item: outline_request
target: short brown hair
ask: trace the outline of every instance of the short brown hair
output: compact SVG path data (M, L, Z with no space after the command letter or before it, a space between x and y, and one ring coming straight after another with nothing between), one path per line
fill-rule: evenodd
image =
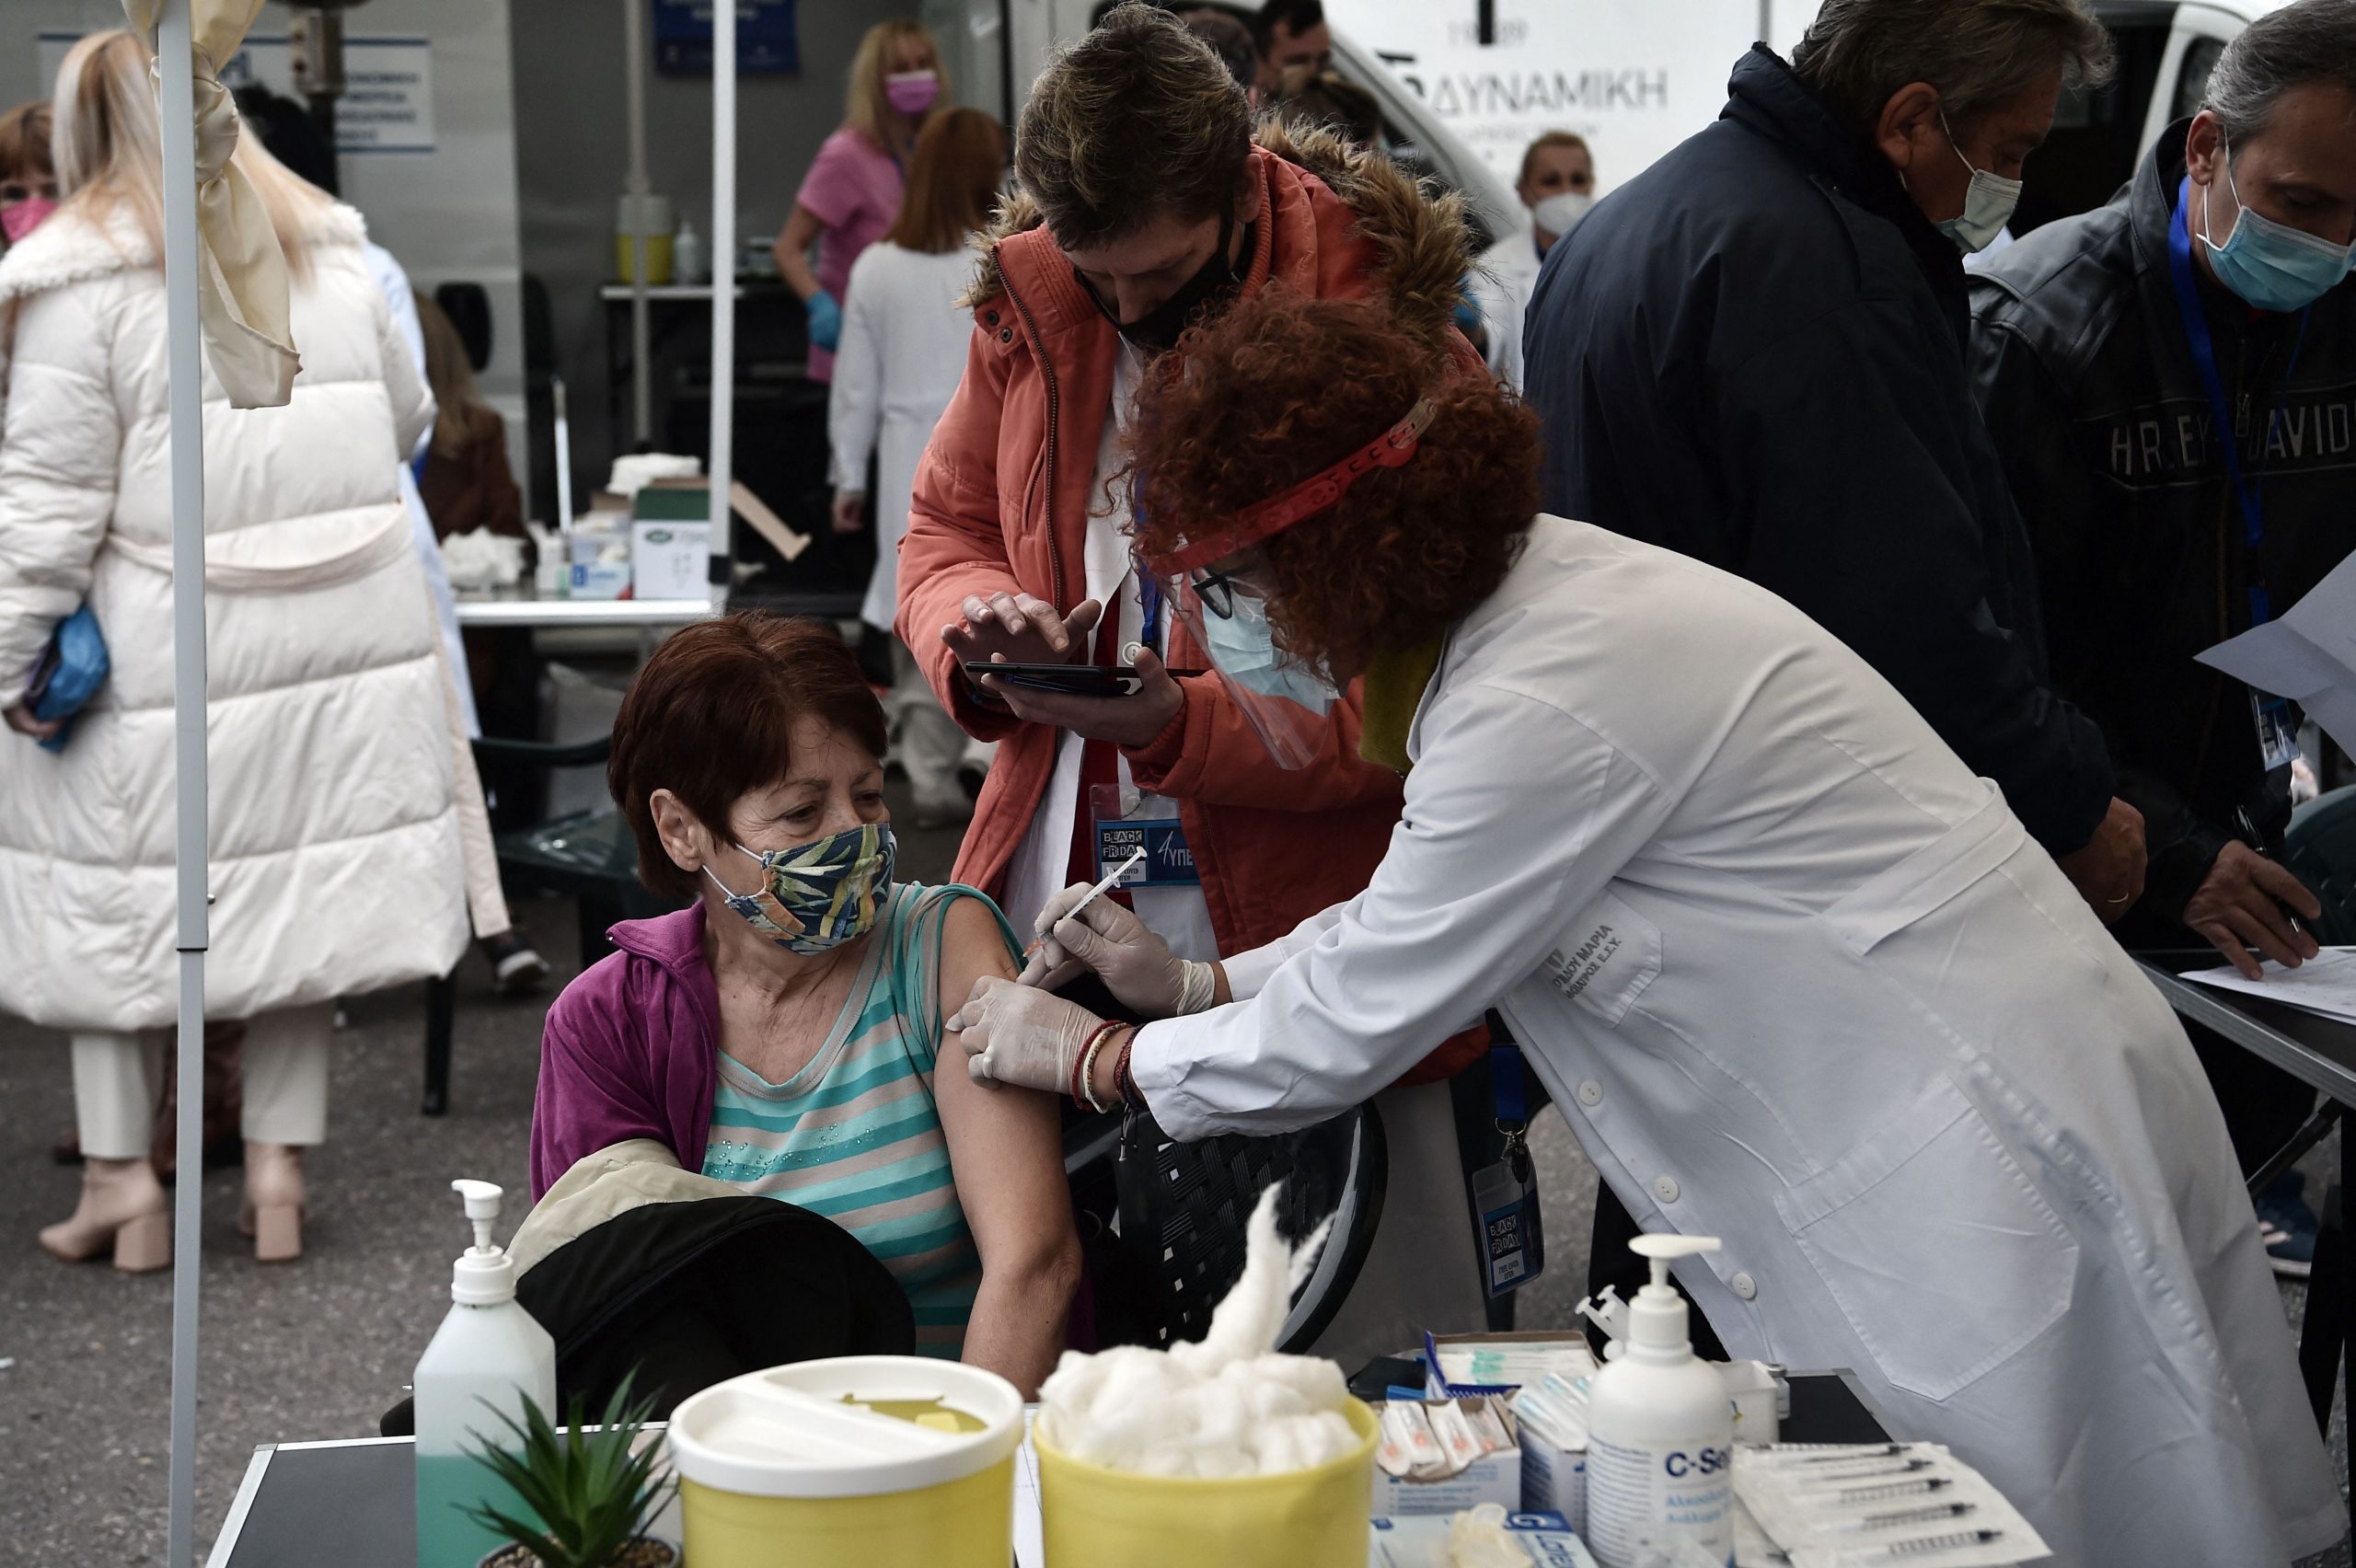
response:
M791 732L796 720L812 717L843 732L880 759L888 744L883 709L839 636L823 622L749 611L699 623L675 633L659 647L632 683L614 725L606 780L637 840L639 879L650 891L687 900L698 895L698 880L673 863L655 829L650 800L656 790L668 789L710 829L724 835L733 805L745 794L784 779L791 772Z
M1138 398L1132 464L1136 538L1149 558L1168 558L1188 534L1198 538L1243 508L1274 496L1377 438L1426 396L1437 412L1406 465L1368 472L1332 506L1257 546L1274 581L1268 610L1278 644L1294 656L1353 674L1379 647L1413 648L1439 635L1494 591L1518 553L1537 507L1537 424L1530 412L1475 366L1469 371L1396 323L1379 301L1320 301L1273 284L1187 332L1149 371Z
M2115 51L2108 33L2084 0L1826 0L1792 54L1793 72L1857 132L1869 134L1891 96L1917 80L1936 88L1951 126L1958 130L2060 70L2064 86L2101 86L2115 69Z
M1034 85L1017 131L1015 169L1057 245L1070 250L1128 236L1166 213L1194 222L1231 212L1242 191L1251 158L1252 117L1244 94L1210 47L1166 12L1133 0L1112 10L1102 24L1077 42L1056 51Z
M904 249L937 255L958 250L987 223L1004 174L1007 149L1004 130L993 117L977 110L959 107L931 117L918 136L907 168L906 189L897 218L884 238Z
M1564 148L1575 150L1588 156L1591 168L1594 161L1592 150L1585 138L1577 133L1562 130L1552 130L1542 133L1527 146L1520 166L1516 185L1526 185L1530 179L1538 155L1546 148Z
M36 100L21 104L0 115L0 179L55 179L50 144L52 108L47 101Z

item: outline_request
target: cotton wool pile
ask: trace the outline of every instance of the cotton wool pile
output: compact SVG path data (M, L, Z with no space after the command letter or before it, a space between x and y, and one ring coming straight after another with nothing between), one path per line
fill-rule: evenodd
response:
M1125 1471L1163 1477L1220 1479L1276 1474L1319 1466L1353 1452L1361 1441L1342 1412L1349 1397L1341 1369L1328 1360L1275 1353L1294 1286L1312 1265L1332 1222L1322 1225L1295 1250L1277 1232L1274 1187L1263 1193L1247 1228L1247 1262L1236 1285L1218 1307L1204 1340L1162 1350L1120 1346L1091 1355L1068 1351L1041 1389L1043 1424L1052 1443L1074 1458Z

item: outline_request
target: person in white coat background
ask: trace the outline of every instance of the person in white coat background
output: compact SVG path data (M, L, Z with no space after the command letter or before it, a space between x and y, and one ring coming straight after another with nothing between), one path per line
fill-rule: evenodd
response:
M863 622L889 636L895 613L898 544L907 528L917 466L964 371L972 321L957 300L972 277L974 236L987 222L1008 166L1004 128L982 110L956 108L932 116L916 140L898 217L884 236L863 251L851 268L829 400L835 528L847 534L863 527L871 455L875 472L876 559L860 612ZM893 642L894 686L886 700L897 757L909 775L919 826L965 821L972 808L959 776L974 746L936 699L905 644Z
M986 980L955 1018L976 1077L1054 1090L1082 1067L1093 1097L1143 1107L1175 1138L1300 1127L1369 1097L1448 1027L1496 1007L1611 1188L1647 1228L1721 1237L1723 1251L1680 1262L1678 1274L1733 1356L1856 1370L1900 1433L1948 1445L2005 1491L2073 1568L2285 1564L2339 1539L2347 1523L2216 1102L2175 1017L2010 811L1870 667L1782 600L1697 561L1535 510L1535 421L1489 378L1449 374L1374 307L1270 294L1188 335L1140 395L1134 466L1138 550L1161 569L1193 574L1180 599L1269 741L1363 674L1369 750L1406 771L1404 816L1366 893L1198 975L1106 900L1053 928L1057 942L1154 1023L1109 1027L1046 990Z
M362 259L363 224L247 139L236 152L287 253L300 372L287 407L234 411L208 375L205 403L212 927L207 1015L245 1020L246 1227L263 1262L299 1256L306 1199L301 1151L324 1140L333 999L448 971L468 936L445 683L433 613L393 474L433 408ZM157 115L145 50L128 31L87 37L64 59L52 103L62 209L0 260L0 689L7 729L0 751L0 1008L70 1034L85 1176L75 1214L40 1236L52 1254L147 1270L170 1262L166 1197L144 1161L157 1038L175 1018L169 429ZM52 732L18 698L57 625L87 603L109 642L111 672L59 753L34 744Z
M1484 323L1485 363L1505 384L1519 389L1522 381L1522 341L1524 316L1546 253L1582 219L1594 203L1595 170L1591 148L1583 137L1566 131L1549 131L1535 138L1525 151L1515 191L1530 214L1530 229L1506 234L1484 249L1477 260L1468 293Z

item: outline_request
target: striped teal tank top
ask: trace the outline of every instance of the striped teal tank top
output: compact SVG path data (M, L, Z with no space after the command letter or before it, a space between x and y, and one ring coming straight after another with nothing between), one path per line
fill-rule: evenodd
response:
M947 911L959 898L976 898L998 914L985 895L968 887L901 884L894 889L844 1008L815 1056L782 1084L771 1084L723 1052L720 1055L711 1125L701 1174L825 1215L854 1235L894 1275L912 1303L919 1354L958 1357L981 1275L980 1259L957 1198L932 1087L942 1020L939 996L941 949ZM1020 951L1002 915L998 922L1012 955Z

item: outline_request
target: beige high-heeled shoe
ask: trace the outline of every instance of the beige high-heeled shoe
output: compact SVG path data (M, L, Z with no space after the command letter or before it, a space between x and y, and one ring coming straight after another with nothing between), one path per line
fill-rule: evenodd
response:
M73 1216L39 1233L40 1244L53 1256L67 1262L89 1261L111 1250L113 1267L130 1274L168 1268L172 1260L171 1218L167 1196L147 1162L143 1159L123 1160L86 1159L82 1193Z
M255 1261L265 1263L295 1261L303 1255L302 1228L307 1205L300 1147L248 1142L245 1146L246 1181L239 1219L239 1232L255 1239Z

